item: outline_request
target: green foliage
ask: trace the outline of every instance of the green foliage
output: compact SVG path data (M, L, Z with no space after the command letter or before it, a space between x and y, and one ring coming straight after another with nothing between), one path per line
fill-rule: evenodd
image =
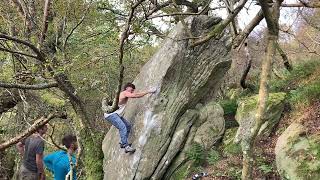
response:
M200 166L205 160L205 152L203 146L199 145L201 144L195 143L191 146L191 148L186 152L186 156L189 157L187 158L193 161L195 166Z
M230 167L228 170L228 174L229 176L238 180L242 179L241 178L241 176L242 170L238 167Z
M242 150L240 145L239 144L231 143L223 147L223 152L226 156L233 155L237 155L242 153Z
M184 166L179 167L179 169L173 173L172 178L172 179L177 180L185 180L189 173L187 164L182 165Z
M244 116L249 112L251 112L257 108L258 98L259 100L259 95L255 95L255 96L248 97L244 97L239 100L238 103L239 104L241 108L237 115L241 115L240 114ZM286 96L286 94L281 92L277 93L270 93L268 98L267 105L268 106L275 105L280 103L278 102L281 102L285 100ZM268 108L270 107L266 107Z
M301 178L306 178L306 177L310 179L318 177L316 178L319 178L320 176L320 165L319 161L320 157L320 148L319 139L314 139L309 141L310 145L310 146L304 153L304 157L300 156L298 169L298 173L299 173Z
M265 174L267 174L273 171L273 170L272 166L271 166L267 164L262 164L258 166L259 171L260 170Z
M313 101L319 98L320 94L320 80L313 83L305 85L300 87L295 90L290 91L289 96L289 101L294 105L308 105Z
M207 159L207 160L210 165L214 165L215 164L221 159L221 155L220 154L217 150L213 149L211 149L208 154Z
M273 172L273 168L271 164L270 166L270 164L266 162L264 158L260 156L261 157L257 157L256 159L257 165L259 170L263 172L261 173L267 174L271 172Z
M103 139L104 135L104 134L98 132L94 133L93 137L89 135L88 131L84 132L83 137L85 137L83 140L83 144L85 148L84 151L85 155L84 160L85 169L86 173L86 179L89 180L103 179L103 153L101 148L102 144L101 143Z
M44 92L41 94L41 98L45 101L44 102L51 106L58 107L63 107L65 105L65 101L54 94L49 92Z
M15 151L12 149L7 149L3 151L0 151L0 179L2 178L7 179L11 179L14 173L14 167L16 164L15 160L17 156L16 155L16 151ZM2 139L0 139L0 142L2 142Z
M234 114L232 115L236 114L237 107L238 107L236 99L222 99L224 100L220 100L219 103L222 107L224 111L224 115L229 115L232 114L230 115Z
M319 160L320 158L320 140L319 140L317 141L316 141L310 144L311 148L310 146L310 151L314 154L315 158Z
M10 79L14 76L13 71L12 72L13 67L11 63L7 63L2 60L2 57L4 60L6 56L2 54L1 55L1 50L0 52L0 68L1 80L6 80Z
M295 65L292 71L288 72L287 70L283 70L283 74L284 78L280 80L278 79L272 79L270 85L270 90L273 92L285 91L289 91L298 87L302 84L299 82L309 77L314 73L316 72L316 70L320 68L320 62L317 60L310 60L312 61L307 61L300 64Z

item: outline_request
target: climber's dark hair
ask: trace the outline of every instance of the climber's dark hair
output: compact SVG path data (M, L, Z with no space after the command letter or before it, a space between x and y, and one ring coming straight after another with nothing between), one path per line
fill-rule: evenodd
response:
M69 134L67 135L65 135L62 140L62 144L67 148L70 148L71 144L77 142L77 137L75 135Z
M129 83L126 83L123 89L126 90L126 88L130 87L134 89L135 89L135 85L133 83L127 82Z

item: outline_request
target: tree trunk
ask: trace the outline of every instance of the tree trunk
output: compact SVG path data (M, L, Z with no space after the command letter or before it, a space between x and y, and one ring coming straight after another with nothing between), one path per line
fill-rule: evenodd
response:
M293 69L290 63L289 64L289 60L287 56L280 46L279 43L276 43L276 48L283 60L284 65L287 70L290 71Z
M271 73L272 60L274 59L278 37L279 25L278 23L280 14L280 6L283 0L276 0L271 10L269 6L268 2L263 0L259 0L265 19L267 23L268 31L268 36L267 47L266 51L265 58L262 62L262 66L259 92L255 126L250 130L251 132L250 137L246 140L241 142L242 149L243 153L243 161L242 180L252 180L253 159L254 145L256 137L259 131L261 126L265 120L265 112L269 93L268 90L268 83L270 79Z
M258 107L256 117L256 122L254 128L250 130L252 133L248 141L243 141L241 145L242 145L243 153L243 163L242 178L243 180L252 179L253 156L254 145L255 139L258 133L261 126L264 122L264 115L267 103L269 91L268 93L268 81L270 80L271 70L271 66L273 58L274 58L277 38L278 37L271 34L268 34L268 39L266 56L262 63L262 70L261 74L258 104Z
M245 89L249 87L249 88L251 87L247 84L246 83L246 79L249 72L251 68L252 60L251 56L250 55L249 50L246 43L245 42L245 46L246 62L247 60L245 71L244 71L240 81L240 84L243 89Z
M102 166L103 162L103 153L101 148L103 139L103 134L95 131L88 115L88 113L81 98L75 94L75 90L73 86L70 82L65 74L61 73L62 74L58 74L53 78L58 82L60 90L62 90L69 98L74 110L75 110L77 117L74 118L79 120L78 124L81 138L82 139L82 143L85 148L83 148L83 161L85 169L86 175L86 180L94 180L103 179L103 170Z

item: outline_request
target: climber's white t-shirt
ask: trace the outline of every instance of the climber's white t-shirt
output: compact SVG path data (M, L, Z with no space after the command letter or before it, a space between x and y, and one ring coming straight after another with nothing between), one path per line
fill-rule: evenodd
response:
M115 114L115 113L121 116L125 108L125 104L121 105L119 105L119 109L118 109L115 111L111 113L104 113L104 117L106 118L113 114Z

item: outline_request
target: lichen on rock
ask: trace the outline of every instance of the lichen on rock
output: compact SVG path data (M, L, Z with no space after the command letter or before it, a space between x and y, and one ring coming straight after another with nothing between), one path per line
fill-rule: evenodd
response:
M277 168L279 173L283 178L297 180L306 180L304 179L316 180L320 179L320 142L320 136L317 134L307 137L305 131L305 127L298 123L293 123L288 127L278 139L275 150Z
M256 121L256 112L258 100L258 95L253 96L249 97L239 100L238 105L237 112L235 118L240 125L235 138L236 144L242 140L246 140L250 135L252 133L251 130L254 126ZM268 98L267 105L265 113L265 120L264 118L265 123L261 127L259 131L259 136L269 136L274 126L279 122L281 114L284 108L286 95L285 93L270 93Z

